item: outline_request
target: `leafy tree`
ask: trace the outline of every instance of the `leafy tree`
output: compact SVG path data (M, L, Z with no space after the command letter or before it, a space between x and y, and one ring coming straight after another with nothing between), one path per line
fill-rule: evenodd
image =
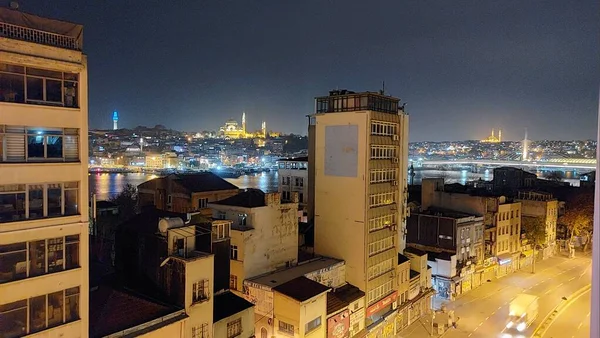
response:
M546 179L547 179L554 182L560 182L564 179L564 175L562 172L558 171L552 171L546 175Z
M127 184L123 186L122 192L115 196L110 201L118 205L119 211L119 224L129 219L138 213L138 195L137 188L131 184Z
M538 246L544 243L546 239L546 225L543 218L539 217L522 217L522 231L530 244L531 242L533 249L533 259L532 272L535 273L536 250Z
M584 249L585 252L590 241L593 230L594 202L594 196L593 191L582 191L567 201L565 213L558 220L560 224L564 225L567 229L571 239L572 240L574 236L585 236L587 239Z

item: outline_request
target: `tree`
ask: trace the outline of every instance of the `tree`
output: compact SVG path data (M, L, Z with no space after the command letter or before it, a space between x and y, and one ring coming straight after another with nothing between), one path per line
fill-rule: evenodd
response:
M530 244L531 242L533 249L533 256L532 273L536 273L535 272L536 250L538 245L540 245L545 242L546 238L546 225L543 218L539 217L527 217L523 216L522 219L522 231Z
M562 172L558 171L552 171L546 175L546 179L550 181L556 182L560 182L564 179L564 175Z
M97 260L103 262L108 261L112 250L116 232L117 232L119 225L136 215L138 211L138 197L137 188L130 184L126 184L118 195L109 200L118 206L118 215L97 215L95 220L95 226L96 232L93 237L93 251Z
M586 251L592 235L593 229L594 203L594 195L593 191L582 191L568 200L567 200L565 213L559 218L558 222L566 227L572 242L573 236L585 236L587 240L584 247L584 251Z

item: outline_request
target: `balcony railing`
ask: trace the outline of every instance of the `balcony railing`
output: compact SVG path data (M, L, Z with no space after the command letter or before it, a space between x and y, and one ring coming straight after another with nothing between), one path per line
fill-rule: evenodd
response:
M81 51L81 46L79 46L78 40L74 37L67 36L49 32L34 29L1 22L0 23L0 37L4 37L19 40L30 42L67 49Z

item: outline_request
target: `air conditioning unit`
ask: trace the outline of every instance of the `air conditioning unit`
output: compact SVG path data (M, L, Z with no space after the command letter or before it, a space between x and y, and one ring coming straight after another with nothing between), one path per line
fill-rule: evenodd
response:
M399 158L393 158L392 161L394 163L399 163Z
M393 136L392 134L392 138L394 141L398 141L399 140L399 136L395 134Z
M392 185L395 186L399 185L398 184L398 182L399 181L396 180L392 181Z

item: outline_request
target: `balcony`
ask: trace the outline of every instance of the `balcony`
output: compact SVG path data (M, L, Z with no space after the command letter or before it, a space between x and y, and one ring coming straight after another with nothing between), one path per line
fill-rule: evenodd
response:
M82 47L80 39L75 36L64 35L22 26L4 22L0 22L0 37L2 37L29 42L71 50L80 51ZM71 25L75 27L79 27L80 32L82 30L79 25L65 23L63 24ZM45 19L49 22L54 22L54 20L49 20ZM35 17L39 20L41 18Z

